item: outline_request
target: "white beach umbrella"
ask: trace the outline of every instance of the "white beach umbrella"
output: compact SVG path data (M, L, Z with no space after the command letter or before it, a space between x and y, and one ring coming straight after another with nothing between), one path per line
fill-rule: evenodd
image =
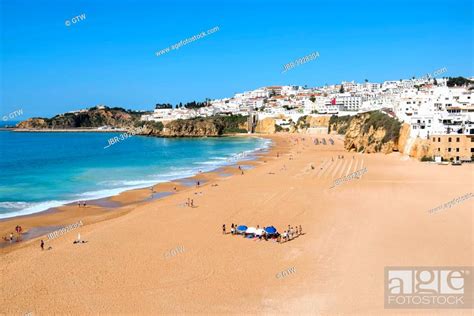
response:
M256 228L254 227L248 227L245 233L250 234L255 234L256 230Z
M264 235L265 232L264 229L258 228L260 229L256 229L255 234L255 235L260 236Z

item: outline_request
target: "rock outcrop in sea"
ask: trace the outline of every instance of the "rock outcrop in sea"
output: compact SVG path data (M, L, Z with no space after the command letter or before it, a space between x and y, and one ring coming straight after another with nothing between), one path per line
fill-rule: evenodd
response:
M145 112L137 112L120 108L98 107L94 107L87 110L72 113L68 113L57 115L51 118L31 118L18 124L16 128L23 129L43 130L50 129L58 130L63 129L95 128L106 126L123 129L140 130L139 134L144 135L167 137L191 137L220 136L226 134L247 132L247 117L238 115L228 116L215 116L203 118L196 118L184 120L176 120L163 123L150 121L140 121L140 117Z
M101 107L94 107L87 110L67 113L57 115L51 118L33 118L20 122L17 126L17 128L26 129L62 129L85 128L97 128L103 126L108 126L118 128L130 128L136 125L140 120L141 115L145 113L128 110L121 108L112 108L99 106Z

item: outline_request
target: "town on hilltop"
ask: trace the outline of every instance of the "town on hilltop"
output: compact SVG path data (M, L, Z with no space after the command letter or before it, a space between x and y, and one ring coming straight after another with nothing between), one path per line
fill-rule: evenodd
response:
M434 156L457 160L470 160L474 153L474 78L434 78L429 75L425 77L372 83L367 80L363 83L350 82L313 88L298 86L270 86L235 94L233 97L202 102L178 106L174 108L169 104L157 105L153 113L142 115L141 120L164 122L180 119L187 119L220 115L250 115L258 121L274 117L276 125L284 129L303 116L320 116L324 115L349 116L376 110L382 111L388 115L410 125L410 138L430 139L434 146Z

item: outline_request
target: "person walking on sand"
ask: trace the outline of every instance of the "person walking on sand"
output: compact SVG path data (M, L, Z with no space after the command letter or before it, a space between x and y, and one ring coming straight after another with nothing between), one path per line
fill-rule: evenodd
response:
M86 201L83 202L83 206L85 209L86 205Z
M226 233L226 226L224 223L222 227L223 232L224 236Z
M191 207L194 207L194 202L192 198L191 201Z
M302 227L303 226L299 225L299 233L302 234Z
M79 201L78 200L77 204L80 209L81 206L81 202Z
M44 249L44 242L45 241L41 240L40 245L42 252Z
M13 233L10 233L10 239L9 237L10 243L12 243L13 239Z

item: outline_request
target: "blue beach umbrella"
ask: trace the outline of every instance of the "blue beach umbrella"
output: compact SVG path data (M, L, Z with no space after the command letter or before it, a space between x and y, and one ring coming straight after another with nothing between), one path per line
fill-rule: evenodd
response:
M265 228L266 233L270 234L274 234L278 231L277 230L274 226L270 226Z
M240 225L237 227L237 231L240 232L245 232L248 228L248 227L244 225Z

